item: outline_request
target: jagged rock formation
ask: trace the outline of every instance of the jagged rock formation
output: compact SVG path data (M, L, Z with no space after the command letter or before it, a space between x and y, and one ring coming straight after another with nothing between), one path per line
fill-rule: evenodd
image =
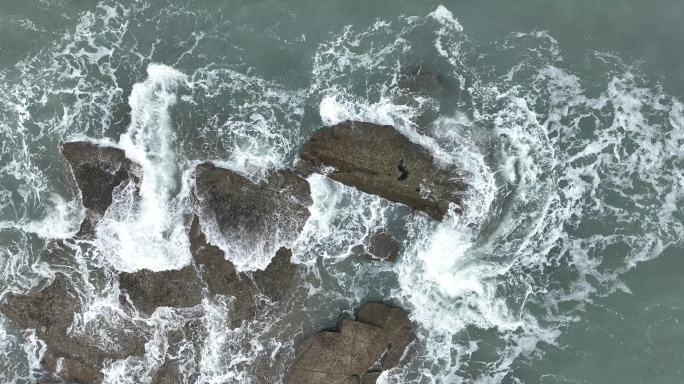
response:
M130 356L141 356L144 352L144 345L148 336L147 331L133 323L124 321L121 327L116 329L98 328L97 332L102 335L103 331L112 342L108 348L104 348L86 335L72 336L68 331L80 306L79 300L71 290L67 277L59 274L51 284L32 294L7 297L0 309L5 315L22 329L35 329L36 335L48 345L42 363L48 371L55 372L65 379L70 381L87 383L99 381L102 377L100 370L107 359L123 359Z
M104 147L85 141L64 143L62 147L62 153L70 165L78 187L81 192L83 206L86 208L86 217L77 237L92 237L95 225L104 214L113 201L112 194L115 188L124 182L130 180L137 185L139 183L139 179L135 172L136 164L127 158L124 151L118 148Z
M232 296L234 300L232 305L233 309L230 323L233 328L241 325L243 321L254 319L257 311L256 295L261 294L273 301L280 301L297 287L301 277L302 267L291 263L292 252L286 248L280 248L266 269L255 271L250 274L237 272L235 266L230 261L225 259L225 253L217 247L207 242L206 238L200 229L199 219L195 216L190 231L191 251L196 262L203 266L206 271L206 278L210 293Z
M359 312L356 321L344 320L338 325L338 332L322 332L314 335L305 341L298 350L298 357L286 384L318 384L341 383L349 384L374 383L380 372L398 366L407 348L414 339L407 313L400 308L391 308L383 304L371 303L363 306Z
M228 236L231 244L239 244L242 252L274 252L286 243L294 240L301 231L310 214L308 208L312 203L308 182L291 171L279 171L270 173L267 178L256 182L234 171L216 167L206 162L196 167L195 193L199 201L198 208L204 222L216 227L224 236Z
M189 234L191 250L195 263L180 270L153 272L148 270L119 274L119 286L141 313L149 316L159 307L190 308L201 303L206 287L210 295L233 296L229 325L236 328L262 314L269 303L285 302L301 284L304 267L291 263L292 252L279 243L299 234L309 216L308 208L312 204L308 182L297 174L287 171L274 172L264 180L255 182L235 172L204 164L197 167L196 189L197 207L203 220L194 215ZM67 276L58 273L52 283L25 295L7 295L0 306L0 310L21 329L35 329L36 336L48 345L42 363L46 370L69 382L90 383L103 381L101 370L108 362L144 355L145 345L152 335L148 325L119 313L112 313L113 319L92 321L77 332L72 329L76 314L83 312L82 305ZM367 304L360 310L356 321L343 320L337 332L325 332L312 336L300 349L289 383L374 383L381 371L397 366L414 337L406 312L379 304ZM415 207L441 219L449 203L457 198L446 194L434 195L423 189L420 200L407 193L407 186L430 184L433 190L440 192L450 184L445 180L449 171L438 167L423 148L413 144L390 127L380 127L394 148L377 151L372 144L360 143L369 138L351 139L339 148L324 149L333 144L324 133L313 151L308 165L312 171L326 164L326 151L340 150L343 158L331 165L339 167L330 177L371 193L398 197L400 202L410 201ZM120 149L102 147L86 142L63 144L63 152L73 171L87 215L77 237L91 237L95 235L94 227L113 202L113 192L124 183L131 182L134 188L140 182L136 167ZM201 227L206 217L212 227L256 246L279 233L271 245L279 247L266 269L239 273L220 248L209 243ZM179 350L175 350L184 339L183 330L169 332L169 348L166 360L153 376L152 382L158 384L179 383ZM379 231L369 236L362 251L374 257L393 261L398 253L398 243L387 232ZM394 165L374 164L383 154L398 159ZM62 247L55 247L50 254L53 259L65 258ZM45 376L37 379L47 383L54 377ZM369 132L365 134L376 138L377 132ZM354 150L376 152L357 154ZM117 326L107 326L109 320ZM71 239L69 245L79 243Z
M367 193L378 195L386 199L406 205L425 212L436 220L441 220L449 208L450 202L460 206L462 195L466 188L462 172L452 166L438 164L431 154L423 147L412 142L391 126L385 126L355 121L348 121L319 131L305 143L300 153L299 172L306 175L316 171L325 173L328 177ZM331 173L324 172L323 167L335 167Z

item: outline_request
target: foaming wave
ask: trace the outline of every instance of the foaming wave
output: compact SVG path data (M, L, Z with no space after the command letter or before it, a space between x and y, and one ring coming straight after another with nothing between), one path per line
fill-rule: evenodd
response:
M138 198L135 186L132 181L115 190L113 202L97 227L97 236L96 244L102 253L104 261L120 271L132 272L144 268L156 271L181 268L191 260L185 227L178 181L180 177L175 152L173 148L174 128L170 115L170 109L176 102L175 90L186 83L186 76L170 67L153 64L148 67L148 80L134 86L129 102L132 109L132 120L128 132L121 137L120 144L127 156L142 167Z

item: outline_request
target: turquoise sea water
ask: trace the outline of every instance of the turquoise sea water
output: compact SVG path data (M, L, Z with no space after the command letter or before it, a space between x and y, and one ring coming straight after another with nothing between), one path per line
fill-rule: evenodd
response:
M410 310L420 339L408 366L383 374L382 383L684 383L684 319L681 200L684 183L684 99L682 2L623 0L581 1L195 1L2 1L0 14L0 295L23 293L57 271L70 271L77 286L96 268L118 271L178 269L190 261L187 245L175 235L185 230L193 166L207 160L258 177L269 170L294 167L299 147L316 129L351 118L392 125L446 162L458 164L472 173L463 215L452 215L439 225L396 205L314 175L310 179L314 203L304 232L291 241L295 259L308 267L305 306L262 321L275 326L227 330L227 303L205 301L204 332L196 335L194 352L185 357L184 381L195 383L261 383L261 362L277 359L277 374L266 379L277 383L288 370L298 338L335 324L341 312L351 313L367 300L383 300ZM99 229L96 254L76 254L69 260L47 260L40 252L50 239L73 237L84 215L58 143L83 138L120 147L143 166L147 180L146 203L163 214L113 218ZM443 114L429 126L418 126L414 118L434 106L429 99L417 109L397 104L393 95L399 74L418 65L454 80L462 95L458 110ZM30 383L41 369L36 357L41 343L0 317L0 382ZM349 251L377 226L388 226L402 242L400 260L393 266L356 262ZM158 344L143 359L115 362L105 369L105 382L147 382L165 354ZM111 292L95 292L83 283L84 321L101 321L118 305ZM231 258L243 270L263 268L272 256L242 253L231 234L214 233L214 241L232 249ZM174 328L168 316L160 312L148 321L154 329Z

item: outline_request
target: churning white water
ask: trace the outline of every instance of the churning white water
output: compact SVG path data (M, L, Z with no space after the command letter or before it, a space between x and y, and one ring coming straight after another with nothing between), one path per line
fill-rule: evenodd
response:
M525 382L518 368L536 363L551 348L563 348L563 331L581 319L588 304L619 290L629 292L621 277L643 261L655 258L684 235L676 205L682 200L684 120L682 103L642 81L637 71L610 55L596 53L587 58L611 67L610 80L585 78L564 66L559 45L547 32L515 33L491 44L474 44L449 8L439 5L430 13L343 27L311 44L306 36L273 41L309 49L311 69L296 86L285 76L269 76L248 60L251 47L227 44L230 34L210 30L216 19L173 5L161 17L152 4L122 5L104 0L95 10L80 14L77 24L43 52L16 65L23 80L0 83L0 133L6 155L0 156L0 295L25 292L58 271L70 274L83 307L69 332L92 337L100 345L114 344L107 330L138 325L149 333L144 356L109 362L103 371L107 383L148 382L170 353L186 383L277 382L286 373L300 339L321 329L334 327L341 314L351 315L365 301L385 301L408 309L419 337L407 366L383 373L380 383L480 383ZM200 306L188 309L159 308L150 318L126 311L120 300L118 272L177 270L192 263L187 234L195 166L207 160L260 181L272 170L294 168L300 146L316 129L350 119L391 125L434 155L439 162L464 168L469 187L463 201L439 223L409 209L316 175L308 177L312 196L311 215L301 233L276 233L254 246L233 234L220 232L209 217L199 215L210 243L218 245L241 272L264 269L280 246L292 247L294 261L306 266L305 284L286 306L269 305L262 318L231 330L231 298L205 296ZM126 183L115 190L113 203L99 223L94 241L67 242L64 247L71 257L47 259L44 252L49 240L71 238L85 215L67 167L57 151L59 141L86 139L123 149L138 166L139 184ZM21 335L2 317L0 323L0 382L26 383L38 369L46 345L30 330ZM452 79L462 103L425 124L418 117L451 102L418 95L410 103L398 102L401 75L417 64ZM380 227L399 238L401 254L396 264L357 261L350 250ZM178 32L175 56L161 64L151 62L168 45L140 37L135 26L151 20L159 31L176 29L176 20L192 20L198 31ZM171 347L169 332L186 330L177 347ZM216 46L231 52L211 58ZM497 59L504 64L494 69L483 64ZM127 99L131 120L121 110Z

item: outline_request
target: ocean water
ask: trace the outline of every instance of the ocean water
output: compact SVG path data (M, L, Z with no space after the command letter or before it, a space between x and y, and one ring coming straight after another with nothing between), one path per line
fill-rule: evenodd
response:
M306 282L295 296L305 304L275 305L257 321L229 330L230 300L205 298L199 310L158 309L151 318L137 318L153 331L144 357L111 362L103 371L107 383L148 383L167 352L167 332L193 319L202 329L185 338L179 358L184 383L279 383L292 363L297 342L317 330L335 326L341 314L351 315L365 301L382 301L408 309L418 336L408 365L383 373L380 383L684 383L684 260L681 256L684 228L678 208L684 196L684 31L682 2L505 0L405 1L161 1L3 0L0 6L0 296L26 292L59 271L70 274L84 307L70 332L81 333L94 324L117 327L110 314L121 314L116 271L180 269L192 261L186 236L194 167L205 160L258 178L275 169L294 168L300 146L319 128L350 119L392 125L443 161L466 169L470 186L459 215L453 211L440 224L403 207L313 174L309 179L313 201L304 231L274 239L292 248L294 261L307 267ZM97 231L97 238L61 257L48 257L42 250L53 240L73 237L85 215L68 166L59 153L59 143L84 139L121 148L144 169L139 202L134 203L129 189L120 188ZM0 383L32 383L41 370L39 361L44 345L31 331L21 332L0 314ZM460 100L440 100L450 107L427 126L416 117L439 107L428 97L408 106L396 102L399 76L417 65L449 78ZM402 243L397 264L370 263L353 257L350 250L378 227L387 227ZM208 227L208 239L224 248L241 271L265 268L273 253L244 251L238 239ZM105 283L92 281L99 270L109 271Z

